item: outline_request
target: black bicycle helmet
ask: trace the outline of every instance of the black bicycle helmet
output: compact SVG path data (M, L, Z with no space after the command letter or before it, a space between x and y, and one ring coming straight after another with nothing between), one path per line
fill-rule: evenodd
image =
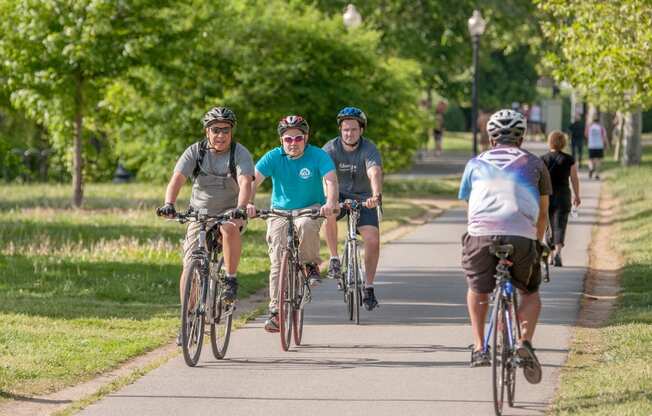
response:
M205 128L216 122L223 122L230 123L231 127L235 127L237 121L235 113L230 109L226 107L214 107L205 114L202 121Z
M346 107L339 111L337 116L337 120L338 126L341 126L342 121L347 119L351 119L355 120L359 123L361 128L366 128L367 124L367 117L365 113L361 109L354 107Z
M305 134L309 134L309 125L307 121L303 117L299 115L291 115L283 118L279 121L277 129L279 136L281 136L289 129L295 128L301 130Z
M523 138L526 131L527 123L525 117L519 112L508 109L503 109L493 114L487 123L487 132L490 137L498 142L516 143Z

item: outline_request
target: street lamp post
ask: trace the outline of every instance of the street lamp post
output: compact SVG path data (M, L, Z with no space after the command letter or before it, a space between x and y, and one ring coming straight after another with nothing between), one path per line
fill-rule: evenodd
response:
M353 4L348 4L343 14L343 22L345 26L348 30L353 29L361 25L362 21L362 17Z
M471 116L473 140L473 154L475 157L478 153L477 130L477 123L478 101L477 93L478 75L478 54L480 38L484 32L486 27L486 21L483 19L479 10L474 10L473 14L468 21L468 28L472 39L473 51L473 72L472 95L472 116Z

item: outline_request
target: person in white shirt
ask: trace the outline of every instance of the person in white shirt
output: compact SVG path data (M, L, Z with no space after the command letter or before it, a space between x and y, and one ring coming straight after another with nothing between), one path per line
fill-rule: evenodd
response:
M589 163L589 178L595 177L596 181L600 179L599 172L600 165L604 155L604 149L609 147L605 128L599 123L599 116L596 114L593 119L593 122L587 126L585 135L588 141Z

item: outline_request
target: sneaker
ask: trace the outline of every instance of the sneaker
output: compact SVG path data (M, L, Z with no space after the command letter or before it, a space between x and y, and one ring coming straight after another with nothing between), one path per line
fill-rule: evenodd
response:
M369 288L364 288L363 291L363 297L362 301L364 306L367 311L371 311L372 310L376 307L378 306L378 302L375 296L373 287Z
M311 263L306 263L305 268L306 266L306 271L307 277L309 281L310 286L314 286L321 283L321 279L318 268L317 266Z
M238 286L238 282L236 278L230 278L226 277L225 282L224 289L222 293L222 299L226 304L234 303L237 297Z
M480 367L486 367L491 365L490 355L488 351L480 350L476 351L472 350L470 365L471 368Z
M556 253L554 257L554 266L558 267L562 267L562 262L561 257L559 253Z
M180 347L182 346L181 334L181 330L180 328L176 338L176 345Z
M278 313L274 311L275 312L271 312L267 320L265 321L264 328L267 332L274 333L279 332L279 330Z
M343 277L340 277L337 281L337 290L340 291L344 291L344 288Z
M339 279L341 272L341 264L339 259L337 258L331 258L329 262L328 275L329 278L334 279Z
M529 341L523 341L516 347L516 355L522 359L524 363L523 368L524 376L529 383L536 384L540 382L542 377L542 371L541 366L535 354L533 347Z
M600 179L600 175L596 173L595 175L595 179L599 181Z

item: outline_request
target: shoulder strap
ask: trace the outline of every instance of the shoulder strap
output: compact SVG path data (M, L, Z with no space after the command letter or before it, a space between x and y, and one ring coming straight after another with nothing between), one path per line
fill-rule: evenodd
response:
M200 173L202 164L207 150L207 139L203 139L199 144L199 153L197 161L194 169L192 175L192 180L194 181Z
M235 159L236 142L234 141L233 140L230 146L229 161L229 170L232 178L237 182L237 173Z

